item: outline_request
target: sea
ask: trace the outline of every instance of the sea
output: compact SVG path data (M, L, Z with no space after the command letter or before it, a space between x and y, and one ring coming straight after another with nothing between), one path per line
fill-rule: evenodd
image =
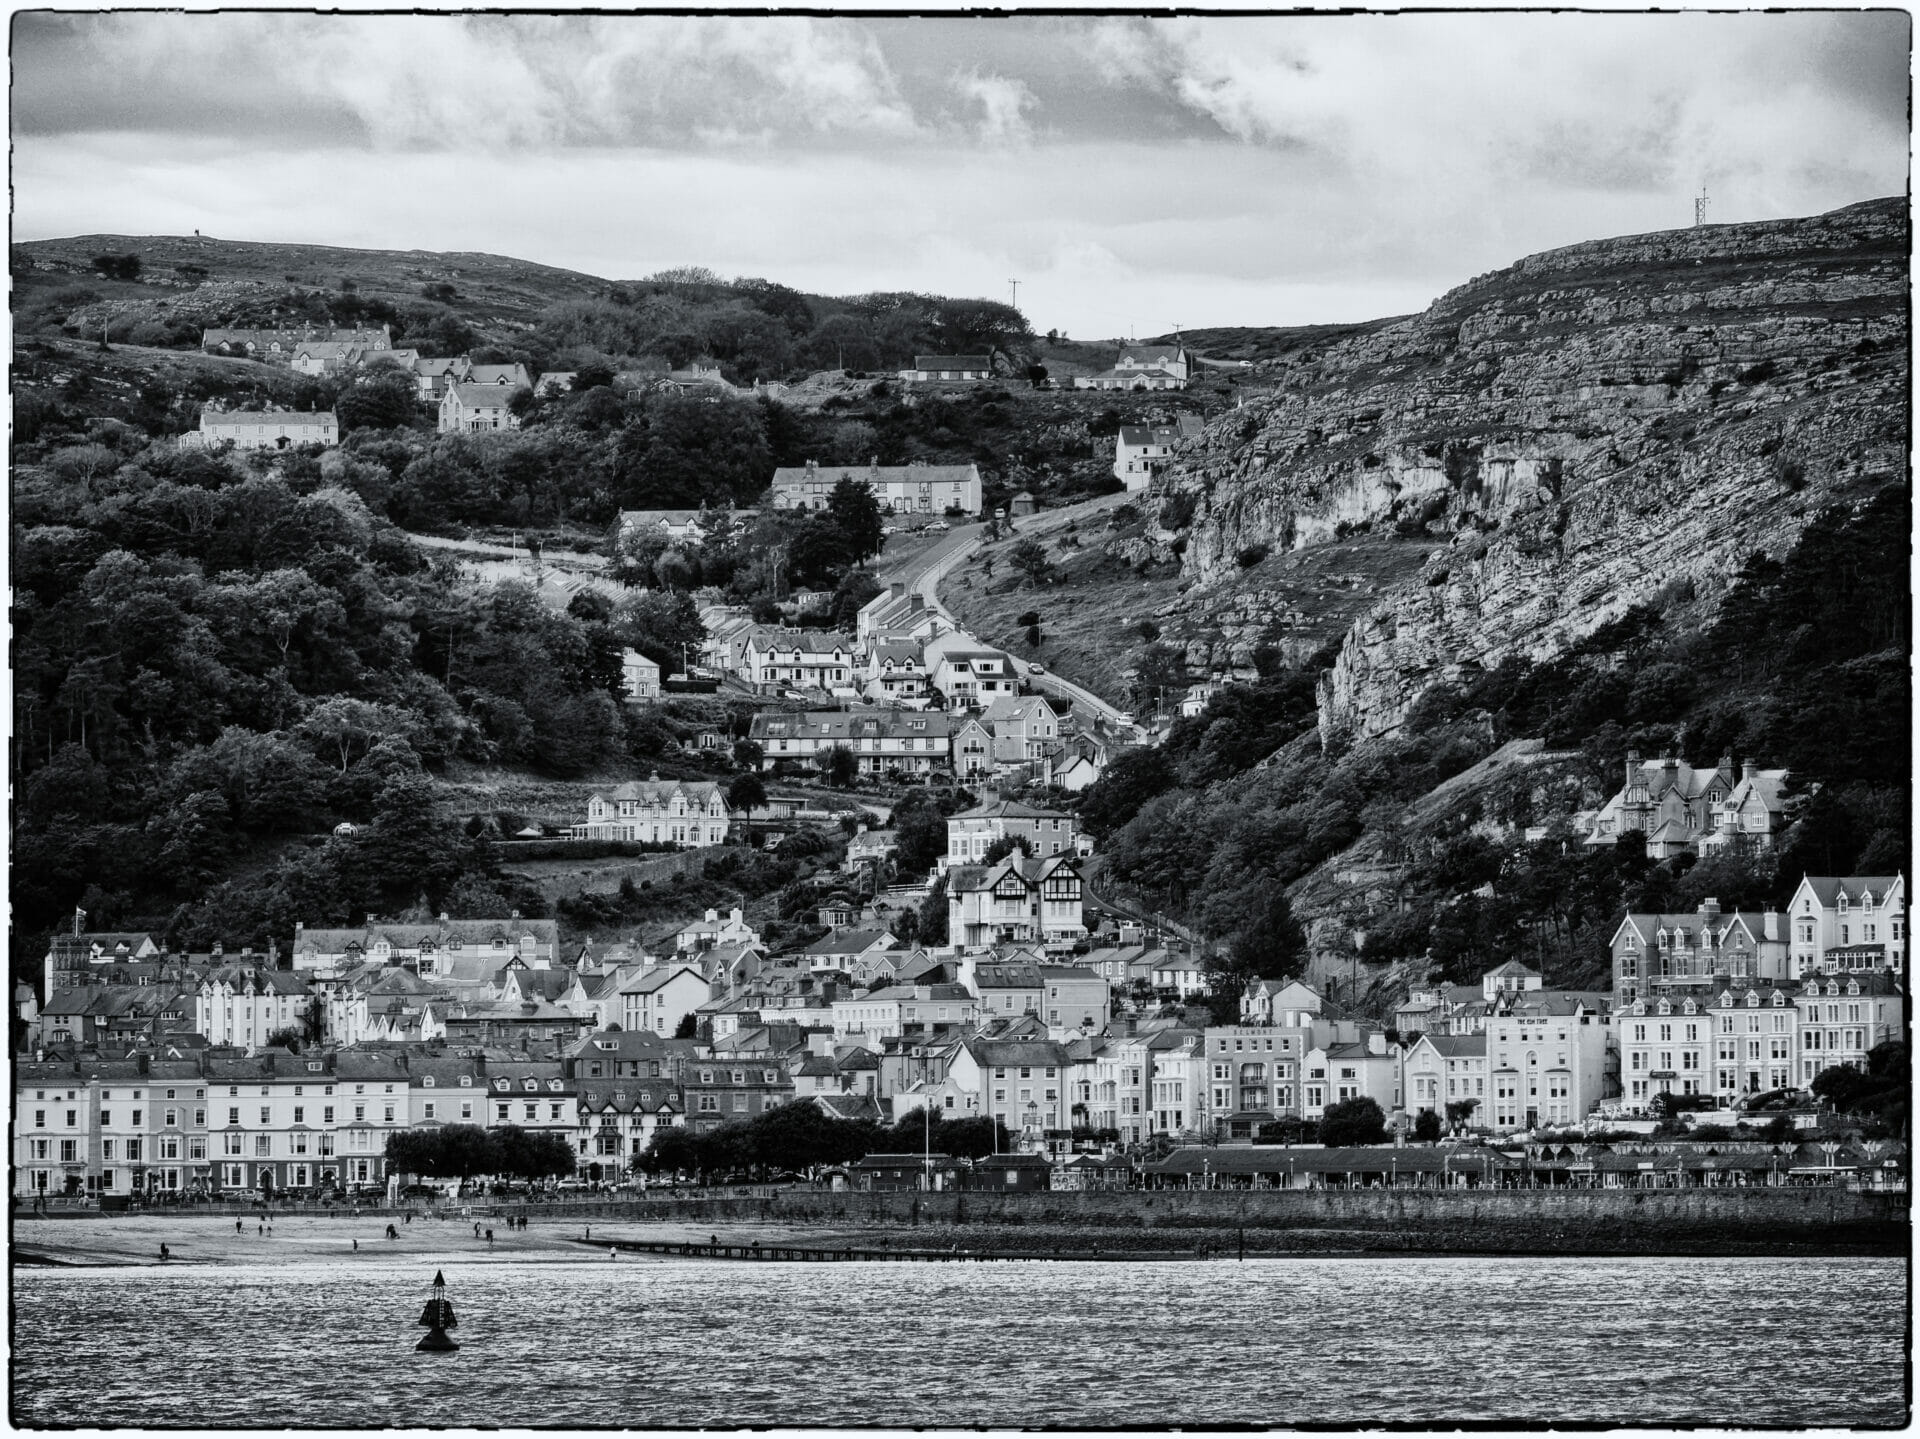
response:
M430 1262L304 1263L196 1268L13 1270L12 1421L32 1426L249 1428L398 1427L1027 1427L1383 1425L1900 1426L1909 1416L1907 1277L1904 1258L1273 1258L1203 1262L785 1263L623 1258L604 1266L576 1263L444 1263L459 1352L416 1354Z

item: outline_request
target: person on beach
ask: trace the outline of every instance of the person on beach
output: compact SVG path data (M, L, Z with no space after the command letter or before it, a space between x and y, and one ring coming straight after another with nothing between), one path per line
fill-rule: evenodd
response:
M478 1221L474 1222L474 1236L476 1239L480 1237L481 1227Z
M240 1234L243 1233L243 1221L237 1218L236 1221L236 1234Z
M160 1258L163 1263L168 1261L170 1257L170 1251L168 1245L163 1242L160 1246Z
M357 1253L358 1249L358 1242L356 1237L352 1241L353 1251Z
M265 1225L263 1220L257 1223L257 1236L265 1236Z
M491 1251L494 1243L494 1232L492 1228L486 1229L486 1239Z

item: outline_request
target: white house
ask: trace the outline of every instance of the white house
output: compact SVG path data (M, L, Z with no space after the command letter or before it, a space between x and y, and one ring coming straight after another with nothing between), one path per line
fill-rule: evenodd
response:
M201 411L199 433L202 444L210 446L228 440L239 449L284 449L303 444L336 445L339 438L338 420L334 412L260 411L223 411L207 407Z
M485 384L468 381L449 383L440 400L438 427L440 433L485 432L519 429L520 421L507 404L515 389L502 384Z
M1883 969L1903 975L1906 944L1904 875L1887 876L1803 877L1788 906L1790 977L1799 978L1810 974Z
M993 800L947 818L948 847L941 864L980 863L995 841L1016 836L1027 841L1031 856L1037 859L1077 853L1079 833L1075 818L1065 813L1011 801Z
M1180 344L1167 345L1129 346L1122 349L1113 368L1097 375L1075 378L1075 388L1101 390L1183 390L1188 383L1192 361L1190 353Z
M1144 490L1171 454L1175 444L1198 436L1204 431L1204 423L1198 416L1183 414L1170 424L1137 426L1123 425L1118 432L1113 473L1132 491Z
M699 970L691 965L671 963L646 969L623 985L619 991L623 1028L629 1031L647 1030L666 1038L672 1038L683 1019L713 998L710 986Z
M966 950L1006 944L1069 946L1085 937L1081 877L1070 854L1059 854L1045 859L1029 858L1015 851L991 866L961 865L948 871L949 944Z
M897 514L940 515L951 509L977 516L982 509L982 482L977 464L882 466L875 461L867 465L823 466L812 460L801 466L776 468L771 481L769 505L782 509L824 509L842 479L866 485L883 509Z
M661 670L658 664L632 648L624 648L622 654L622 672L623 684L629 699L638 700L658 699L661 693Z
M590 797L586 822L572 827L575 838L583 838L670 843L682 848L711 847L725 842L731 817L718 784L710 781L661 781L656 772L646 782L630 781L607 793L595 793Z
M823 631L757 627L749 633L741 650L741 667L744 678L756 685L770 687L801 686L854 695L855 647L845 634Z
M891 771L921 775L949 763L952 719L943 712L889 709L867 712L824 711L755 713L750 722L750 737L763 748L762 770L771 770L782 760L822 763L825 754L842 747L854 755L861 773L878 775Z

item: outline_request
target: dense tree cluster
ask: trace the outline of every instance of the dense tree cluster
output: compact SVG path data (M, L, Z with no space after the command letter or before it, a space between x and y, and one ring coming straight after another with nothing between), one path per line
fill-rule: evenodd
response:
M618 760L656 757L670 733L617 704L623 644L665 657L700 630L684 597L636 595L609 609L554 613L522 585L475 586L429 561L343 481L350 456L297 454L249 459L147 445L128 433L114 443L21 450L14 478L16 933L28 941L79 903L99 929L141 920L185 940L255 941L357 913L502 892L489 842L440 824L427 771L453 759L524 766L563 778ZM279 855L242 885L214 882L238 860Z
M775 1107L750 1120L733 1122L702 1134L682 1126L657 1130L640 1162L651 1176L678 1175L705 1180L739 1174L761 1179L778 1172L808 1174L826 1166L851 1163L870 1153L933 1153L968 1159L1014 1151L1013 1138L998 1119L950 1119L911 1111L893 1125L833 1119L812 1103L797 1102Z
M546 1131L529 1132L515 1125L491 1130L472 1125L453 1124L430 1129L398 1131L387 1136L385 1155L389 1172L431 1178L470 1180L480 1175L533 1181L567 1177L575 1171L573 1148L564 1136Z

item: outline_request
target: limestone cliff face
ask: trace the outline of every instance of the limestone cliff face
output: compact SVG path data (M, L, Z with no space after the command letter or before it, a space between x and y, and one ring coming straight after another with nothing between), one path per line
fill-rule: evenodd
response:
M1424 687L1463 666L1492 666L1514 651L1541 659L1654 597L1712 600L1753 550L1782 551L1825 500L1905 476L1907 452L1907 227L1904 203L1881 200L1802 220L1693 229L1586 244L1535 256L1448 293L1426 312L1273 368L1273 389L1214 422L1155 484L1158 494L1190 497L1194 516L1184 552L1190 615L1244 604L1246 551L1301 552L1358 534L1425 546L1349 628L1321 694L1321 729L1365 737L1392 733Z

